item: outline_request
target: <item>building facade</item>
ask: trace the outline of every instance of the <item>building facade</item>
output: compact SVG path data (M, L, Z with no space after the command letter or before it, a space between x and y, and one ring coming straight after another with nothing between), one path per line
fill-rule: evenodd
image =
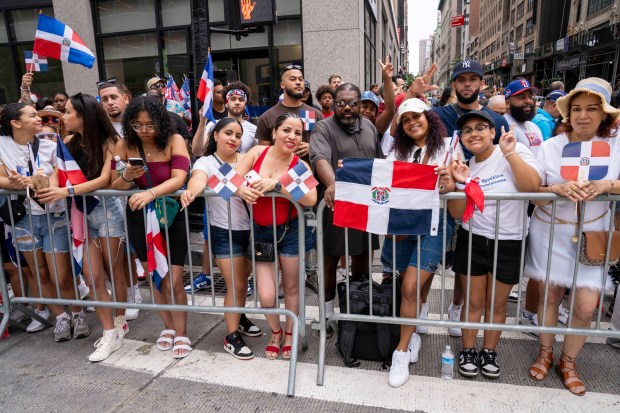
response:
M16 101L19 97L20 80L25 70L23 51L32 49L39 11L59 19L73 28L96 55L95 66L91 69L49 59L49 72L35 73L33 92L40 96L50 96L61 89L72 95L79 91L96 94L96 81L114 77L126 85L133 94L144 93L148 79L156 74L162 77L170 72L179 84L185 73L192 79L199 78L203 68L194 68L194 47L200 39L193 38L192 26L197 1L207 4L210 27L228 28L227 0L4 0L0 4L0 60L9 63L0 65L0 103ZM251 87L254 105L263 106L275 103L279 94L279 73L284 66L291 64L302 65L314 92L333 72L341 75L343 81L355 83L365 90L370 83L380 82L380 68L376 60L389 55L397 68L402 66L401 49L407 47L406 36L398 36L398 0L276 0L277 24L266 27L263 33L252 33L238 40L232 34L212 33L210 42L216 76L230 81L239 79Z
M438 59L434 61L438 66L436 79L437 83L441 88L450 85L450 78L454 64L462 59L462 43L461 43L463 27L451 27L451 23L452 17L463 14L463 0L440 0L438 7L440 13L439 32L439 40L436 46L436 55Z

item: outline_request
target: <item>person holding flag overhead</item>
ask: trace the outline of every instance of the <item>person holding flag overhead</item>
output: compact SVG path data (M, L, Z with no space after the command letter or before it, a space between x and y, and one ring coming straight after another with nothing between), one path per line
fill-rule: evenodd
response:
M271 249L273 255L266 261L256 261L256 280L262 308L271 308L276 306L277 293L276 275L274 261L278 258L281 271L285 298L285 307L296 314L299 310L299 254L309 252L313 247L312 229L306 225L304 234L299 234L298 227L297 211L287 199L279 197L275 199L275 221L273 223L272 200L263 196L264 192L275 191L288 196L292 196L282 183L280 179L287 179L288 172L300 163L309 171L309 165L295 154L302 140L303 122L296 114L286 113L277 118L272 132L273 146L268 147L260 146L253 147L241 161L236 169L239 176L249 175L250 186L239 187L236 194L253 206L254 230L254 244L250 249L258 256L259 248L266 250ZM286 330L282 330L278 316L274 315L265 315L267 321L272 331L272 335L266 348L265 354L268 359L276 359L282 352L282 358L287 359L291 358L292 328L291 320L286 320ZM317 191L314 187L296 201L304 206L313 206L317 200ZM305 236L305 252L298 251L298 236ZM277 245L277 257L275 256L274 239L274 225L275 225ZM304 175L299 170L297 174Z
M22 103L13 103L5 106L0 113L0 189L24 190L28 188L29 198L22 196L17 198L17 202L23 202L25 213L19 220L13 215L15 226L14 234L18 252L22 252L32 272L38 274L42 291L37 291L38 280L34 277L28 281L34 294L49 298L56 298L56 287L58 287L63 299L75 299L70 256L65 212L67 204L60 200L44 205L39 203L33 190L33 176L37 173L42 181L49 180L49 186L58 186L57 144L49 140L36 138L35 134L41 131L41 121L34 108ZM56 318L54 338L57 342L69 340L72 336L71 331L72 319L60 305L48 305L49 309ZM73 315L84 321L81 307L70 307ZM50 314L45 310L36 310L39 316L50 319ZM7 225L11 224L10 220L5 220Z
M134 247L143 266L148 262L148 272L152 274L155 303L175 304L186 304L187 299L183 286L183 268L188 250L185 214L173 207L177 200L164 196L180 189L184 183L189 169L189 155L185 142L181 136L172 132L170 120L163 105L156 98L140 96L132 100L123 117L123 129L126 133L125 138L118 141L113 155L130 163L122 175L112 174L112 188L130 190L134 184L144 191L130 195L126 211L129 241ZM162 351L172 350L172 358L185 358L192 349L186 330L187 312L161 311L164 328L157 340L157 348ZM156 201L160 205L166 201L161 210L161 220L156 215L154 206ZM147 211L147 221L143 220L145 207ZM115 169L115 160L111 167ZM169 250L170 256L165 258Z
M71 63L80 64L90 69L93 66L95 58L94 53L86 46L84 42L73 29L60 21L43 14L39 14L33 49L33 53L39 56L45 56Z
M579 240L579 221L583 221L583 232L598 231L608 231L613 214L608 201L590 202L601 194L620 194L620 165L617 161L620 156L620 142L616 123L620 117L620 111L609 104L613 90L609 83L599 78L587 78L578 82L572 91L555 102L568 131L542 143L537 156L538 166L542 175L542 186L539 192L550 192L568 198L557 202L555 220L553 228L553 250L548 252L549 237L551 229L552 209L548 202L538 202L530 224L530 244L525 264L524 275L540 281L540 296L548 289L547 305L544 309L544 300L539 300L538 311L538 326L556 326L558 319L558 306L562 302L565 289L573 287L569 301L575 299L570 327L586 329L590 327L593 314L598 305L600 291L611 284L607 279L607 268L597 264L584 265L577 248L578 243L584 244L584 239ZM565 335L561 355L556 367L565 387L573 394L582 395L587 391L585 385L578 375L575 362L585 342L586 336ZM541 333L539 353L529 372L530 377L535 380L544 380L553 364L554 334ZM551 261L549 282L546 286L548 257ZM576 260L580 260L575 274ZM547 315L542 320L543 310Z
M65 185L59 188L52 187L39 191L41 202L48 203L67 198L72 198L71 222L75 239L76 227L80 226L84 235L89 237L88 248L85 252L82 268L87 283L99 301L113 301L106 284L108 274L114 287L114 301L127 302L127 289L125 283L123 260L125 251L124 240L123 207L119 197L101 197L98 202L93 197L85 197L87 204L84 209L81 194L109 187L112 172L111 165L113 151L119 137L102 107L92 95L77 93L67 101L63 118L65 125L74 133L65 139L66 145L62 140L58 140L58 150L60 183ZM125 317L125 309L117 308L115 318L111 307L97 307L96 312L104 331L102 338L96 342L96 351L89 356L90 361L96 362L104 360L114 351L120 348L122 338L128 333L128 327ZM84 220L83 213L86 217L87 228L83 228Z

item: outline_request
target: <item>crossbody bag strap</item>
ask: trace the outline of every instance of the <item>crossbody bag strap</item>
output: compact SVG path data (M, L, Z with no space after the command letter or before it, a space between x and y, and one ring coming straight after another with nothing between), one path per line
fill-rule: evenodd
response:
M452 108L454 109L458 116L459 117L463 116L465 113L463 109L456 103L452 103L454 104L451 104Z
M145 170L147 181L149 188L153 187L152 181L149 169L147 163L145 154L142 146L140 141L138 139L137 145L140 155L143 160L145 164Z

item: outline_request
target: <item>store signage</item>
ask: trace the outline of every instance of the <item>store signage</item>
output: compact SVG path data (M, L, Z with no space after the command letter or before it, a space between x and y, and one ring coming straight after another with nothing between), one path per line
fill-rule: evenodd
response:
M376 20L378 19L377 14L377 6L378 0L367 0L367 2Z
M458 16L453 16L451 19L451 27L455 27L464 26L465 20L465 16L463 15L456 15Z
M555 66L555 70L560 71L564 71L574 69L578 67L583 63L582 59L584 59L582 55L577 55L579 56L575 56L557 61Z
M239 0L240 22L242 26L252 26L273 25L276 21L276 13L275 0Z
M524 58L524 53L515 53L514 56L514 60L523 60Z

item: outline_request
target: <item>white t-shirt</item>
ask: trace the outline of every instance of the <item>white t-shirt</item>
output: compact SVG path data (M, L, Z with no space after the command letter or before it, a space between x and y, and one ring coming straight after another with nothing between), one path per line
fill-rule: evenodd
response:
M535 158L543 140L543 135L541 130L535 123L528 121L522 123L518 122L510 115L507 113L503 116L511 126L514 125L514 131L516 139L525 146L530 149Z
M444 164L444 160L446 159L446 152L449 151L452 138L448 137L444 137L444 144L434 156L429 159L428 165L437 165ZM420 157L420 163L423 161L427 150L427 144L421 148ZM417 146L411 152L405 162L413 162ZM388 160L397 160L395 151L389 151L389 152L386 158ZM456 153L460 154L460 159L464 159L463 152L460 143L456 149ZM450 158L447 162L451 162Z
M391 151L394 140L394 139L391 135L389 129L383 134L383 135L381 143L382 152L385 154L390 152Z
M493 154L487 159L482 162L476 162L474 156L469 160L470 175L472 179L479 178L478 183L485 194L492 193L515 193L520 192L517 188L512 170L508 161L504 158L499 145L495 145ZM504 240L517 240L524 239L527 234L522 233L523 225L524 205L523 201L501 201L498 238ZM472 220L467 223L463 223L462 227L468 231L472 225L472 233L491 239L495 239L495 229L497 201L486 199L483 214L476 208ZM529 149L517 141L515 150L524 161L538 171L538 166L536 160Z
M228 212L227 201L219 197L210 197L208 200L208 206L209 224L228 230ZM231 222L233 230L250 230L250 222L248 213L242 199L237 197L230 198L231 212ZM192 171L197 170L203 171L209 177L220 168L220 164L214 155L200 157L194 164ZM234 168L238 165L230 164Z
M30 175L28 164L31 152L28 145L22 145L18 144L9 136L0 136L0 165L8 169L7 174L11 174L11 170L16 172L21 175L26 176ZM35 174L38 167L43 168L43 172L48 176L52 175L57 164L57 144L47 139L39 139L39 147L37 155L33 162L33 170ZM32 215L41 215L45 213L45 209L40 206L34 201L27 199L24 203L28 211L28 203L29 201L32 209ZM65 200L60 200L53 203L49 204L49 210L52 214L65 211ZM16 195L11 198L16 199Z
M258 144L257 138L255 138L257 126L247 121L243 121L242 126L243 130L241 146L240 147L239 152L243 154L247 153L250 149ZM213 122L209 121L205 126L205 135L208 137L215 125Z
M112 125L118 134L121 138L124 138L122 127L122 123L120 122L115 122L111 121Z

